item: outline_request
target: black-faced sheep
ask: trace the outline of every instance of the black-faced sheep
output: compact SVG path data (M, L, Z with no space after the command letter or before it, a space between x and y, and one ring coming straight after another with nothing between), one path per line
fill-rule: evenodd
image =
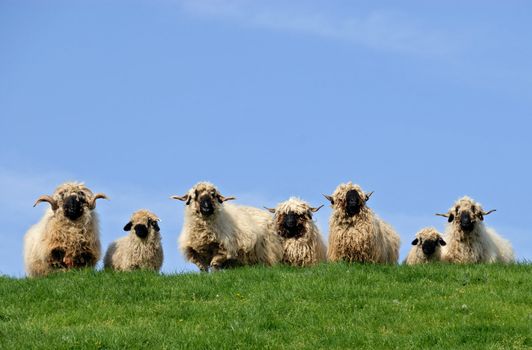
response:
M413 247L411 249L405 261L407 265L423 264L424 263L441 261L441 248L447 244L436 229L431 227L427 227L417 232L416 237L412 242Z
M485 216L495 211L494 209L487 212L484 211L481 205L469 197L465 196L455 203L446 214L435 214L448 218L448 224L446 230L445 239L447 246L442 249L442 260L453 263L490 263L495 262L512 263L515 259L513 249L508 241L500 237L493 229L485 227L483 221Z
M272 231L278 234L283 245L283 255L282 262L294 266L309 266L326 260L326 248L324 244L318 228L314 222L311 214L317 211L322 207L314 208L310 207L307 203L297 198L292 198L277 205L275 209L267 209L274 214L273 225Z
M100 248L99 231L97 214L94 210L96 206L96 200L100 198L108 198L103 194L93 194L83 183L64 183L57 188L52 196L44 195L38 198L34 206L41 202L47 202L52 206L45 213L41 220L29 229L24 238L24 257L26 272L31 277L46 275L54 270L84 267L94 267L99 259L100 255Z
M329 221L329 236L328 259L332 261L344 260L349 262L380 263L396 263L398 259L400 239L391 226L379 219L366 204L372 193L365 194L359 186L349 182L338 186L332 196L324 195L331 203L333 211Z
M207 182L200 182L190 189L186 195L171 197L186 202L183 228L179 240L179 245L186 259L196 264L201 271L206 271L210 268L214 270L239 265L263 264L272 265L279 262L282 257L282 247L277 235L270 231L271 216L268 212L253 207L241 206L223 203L236 198L222 196L215 186Z
M161 237L158 223L159 219L156 215L147 210L139 210L132 215L130 220L124 227L124 231L131 232L126 236L121 238L110 244L104 259L104 267L121 271L129 271L137 269L143 269L159 271L163 262L163 249L161 243Z

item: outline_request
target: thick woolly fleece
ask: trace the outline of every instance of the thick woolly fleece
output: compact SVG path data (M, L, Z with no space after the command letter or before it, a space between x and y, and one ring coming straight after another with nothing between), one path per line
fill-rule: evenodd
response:
M128 225L130 228L130 233L126 236L119 239L110 244L104 259L104 267L107 268L122 271L129 271L139 269L143 269L159 271L163 262L163 250L161 242L161 237L158 225L159 218L153 213L147 210L143 209L133 214ZM145 225L149 231L145 238L141 238L136 235L134 229L135 225Z
M343 260L352 262L375 263L387 263L392 264L398 262L399 252L400 238L390 225L389 225L376 216L371 209L364 204L359 213L352 216L346 215L345 211L346 195L349 190L355 189L361 198L366 198L366 195L359 186L349 182L338 186L332 196L333 200L332 207L333 211L329 221L329 236L328 259L332 261L336 261Z
M510 242L499 236L495 230L484 226L483 219L485 214L480 203L475 202L471 197L464 196L456 202L449 210L448 215L454 218L447 226L444 239L448 243L442 250L442 260L453 263L492 263L496 262L511 263L515 261L515 256L512 248ZM472 232L464 232L460 225L460 216L463 211L469 212L472 218L474 226Z
M210 268L217 269L237 265L246 265L259 264L272 265L278 263L282 257L282 246L277 236L270 230L272 218L270 214L264 210L251 207L221 203L215 198L221 198L218 189L208 182L200 182L190 189L186 197L188 203L185 208L184 223L179 240L179 246L185 257L190 261L197 265L200 270L205 271ZM210 217L205 217L200 213L198 199L205 194L213 196L214 212Z

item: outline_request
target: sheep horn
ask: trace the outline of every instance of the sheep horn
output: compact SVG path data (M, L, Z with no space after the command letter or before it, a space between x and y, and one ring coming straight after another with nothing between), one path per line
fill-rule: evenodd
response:
M179 196L175 195L170 197L172 199L183 201L187 201L189 197L189 195L187 194L183 196Z
M494 210L490 210L487 212L482 211L482 215L487 215L491 214L491 213L496 211L496 209L492 209Z
M434 215L439 216L440 216L448 218L449 216L449 214L443 214L437 213Z
M316 212L324 206L325 205L322 205L316 208L310 208L310 210L314 213Z
M92 210L95 209L96 205L96 200L99 199L109 199L105 194L101 193L96 193L98 194L95 194L89 204L89 208Z
M269 211L269 212L274 214L276 211L276 209L275 208L271 208L265 207L263 208Z
M38 204L42 202L46 202L50 203L51 206L54 211L57 209L58 209L58 205L56 201L50 196L46 195L41 195L36 201L33 206L34 207Z
M327 195L323 194L324 197L329 201L330 201L331 204L334 204L334 200L332 196Z
M235 197L225 197L221 195L219 195L220 200L223 202L231 200L235 200L237 198Z
M368 201L374 192L375 191L372 191L366 194L366 201Z

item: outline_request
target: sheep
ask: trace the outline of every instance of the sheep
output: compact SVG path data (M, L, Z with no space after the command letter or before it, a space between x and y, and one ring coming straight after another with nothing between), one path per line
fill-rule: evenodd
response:
M376 263L397 263L399 254L400 238L390 225L379 219L366 204L373 192L365 194L358 185L350 183L339 184L332 196L324 195L331 203L333 210L329 222L329 236L328 259L332 261L344 260L349 262Z
M411 249L405 261L407 265L423 264L424 263L441 261L441 253L442 247L446 245L445 241L434 227L427 227L416 233L416 237L412 242L413 247Z
M486 227L483 222L485 216L495 211L494 209L487 212L484 211L481 205L468 196L464 196L455 202L446 214L435 214L448 218L448 222L446 230L445 239L447 246L442 249L442 260L453 263L491 263L495 262L510 263L515 261L514 252L509 242L498 235L495 230Z
M107 199L106 195L101 193L94 194L82 183L70 182L59 185L52 196L44 195L38 198L33 207L42 202L47 202L52 206L45 213L39 222L31 227L27 232L24 238L24 259L26 272L29 277L44 276L55 270L95 266L100 257L100 246L98 216L94 210L96 206L96 200L102 198Z
M325 261L327 252L320 233L312 218L312 214L318 211L322 206L315 208L310 207L309 204L297 198L292 197L288 200L279 204L273 209L265 208L274 214L272 231L279 234L283 247L283 255L282 262L289 265L298 266L307 266L316 264Z
M159 218L153 213L144 209L137 211L132 215L130 221L124 226L124 230L130 234L117 240L110 244L104 259L104 268L122 271L129 271L137 269L143 269L152 270L158 272L162 266L163 260L163 251L161 241L160 229L158 224Z
M235 199L235 197L224 197L213 184L206 182L200 182L191 188L185 196L171 196L171 198L186 202L183 228L179 240L179 246L187 260L195 264L201 271L216 270L239 265L248 265L257 264L272 265L278 263L282 257L282 246L276 234L270 231L271 216L268 212L252 207L233 205L224 202Z

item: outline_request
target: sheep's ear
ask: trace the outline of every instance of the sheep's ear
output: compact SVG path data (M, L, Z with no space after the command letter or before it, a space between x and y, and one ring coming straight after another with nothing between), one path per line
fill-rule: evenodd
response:
M314 213L318 211L320 210L318 209L320 209L325 205L322 205L316 208L312 208L311 206L310 210L313 214Z
M124 226L123 230L126 231L130 231L132 227L132 223L131 221L129 222Z
M183 201L186 201L185 205L189 205L191 200L191 196L190 196L187 194L183 196L179 196L175 195L170 197L172 199Z
M416 245L417 245L419 241L418 238L416 238L410 243L415 246Z
M438 241L440 245L441 246L445 246L446 244L446 242L442 239L444 238L439 238Z
M225 197L221 195L218 195L218 199L220 203L222 203L226 201L233 200L237 199L235 198L237 197Z
M270 213L275 214L276 210L275 208L270 208L264 207L264 209L268 210Z
M368 193L365 195L365 201L367 202L370 198L374 192L375 191L372 191Z
M154 229L155 231L159 232L160 230L160 228L157 221L155 220L150 220L150 224Z
M327 195L323 194L323 195L326 199L330 201L331 205L334 205L334 200L332 196Z

